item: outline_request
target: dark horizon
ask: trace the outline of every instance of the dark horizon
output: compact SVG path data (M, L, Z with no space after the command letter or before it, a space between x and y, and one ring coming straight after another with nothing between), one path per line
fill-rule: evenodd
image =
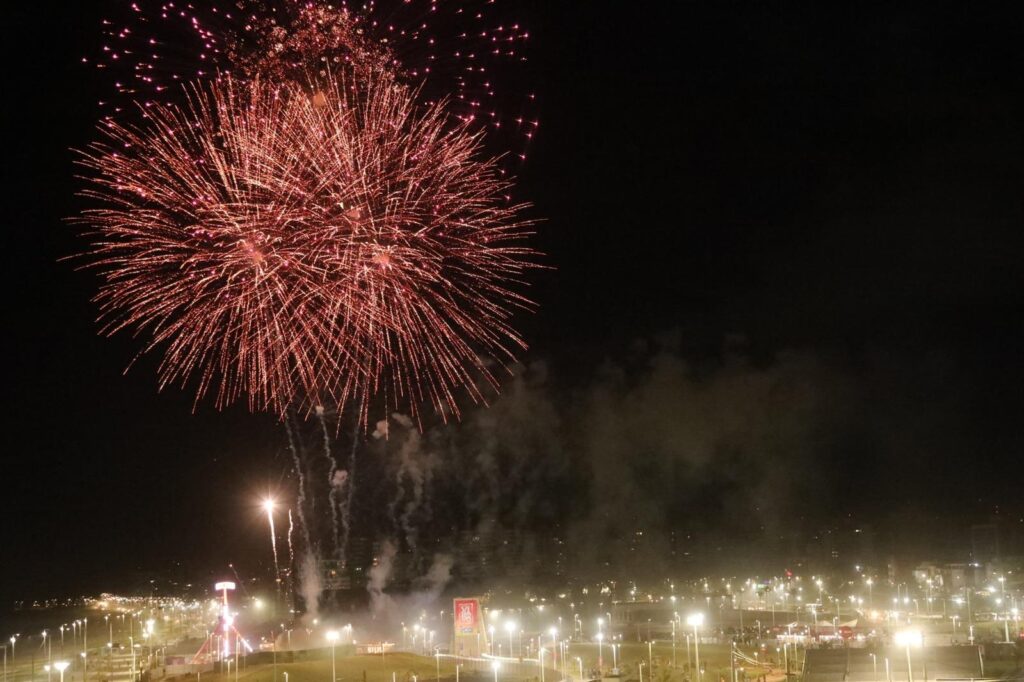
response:
M464 427L440 431L463 449L430 445L443 463L484 449L476 420L497 419L499 480L519 487L489 501L504 522L530 531L556 521L578 536L614 541L632 523L653 525L659 533L692 528L738 543L758 528L799 524L803 533L852 521L939 548L959 529L999 515L1018 535L1024 521L1021 490L1024 318L1022 279L1024 146L1021 13L1012 6L965 7L896 3L879 10L752 4L651 6L523 2L521 14L532 35L530 58L541 123L516 191L542 220L534 244L553 268L531 279L539 311L516 320L530 344L520 391L511 381L491 412L470 410ZM9 9L5 45L9 84L5 176L9 236L4 271L14 352L7 387L0 532L5 540L0 597L63 595L182 561L210 567L267 560L260 496L287 487L286 437L275 419L237 406L221 411L175 387L157 393L156 357L144 357L123 374L142 344L127 335L99 338L95 318L96 277L64 260L83 246L65 220L80 209L71 151L91 141L104 80L79 62L99 44L99 22L110 2L59 9L25 2ZM434 506L457 511L468 505L465 493L439 491ZM754 508L760 522L740 522Z

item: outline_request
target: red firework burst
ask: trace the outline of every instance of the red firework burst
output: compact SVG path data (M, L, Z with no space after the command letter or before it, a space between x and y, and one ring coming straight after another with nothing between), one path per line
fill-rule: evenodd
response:
M479 155L480 138L463 124L452 125L441 104L418 110L414 92L393 82L323 80L312 95L296 86L254 80L242 83L227 77L193 87L187 106L155 105L138 128L110 120L101 126L103 140L90 146L79 161L90 171L86 195L99 203L80 219L93 227L89 261L105 278L98 298L107 333L130 329L150 336L146 350L161 349L160 385L196 383L197 400L212 389L220 406L245 396L251 407L279 412L297 404L356 404L365 417L368 402L378 393L415 411L424 402L457 413L456 394L461 387L479 400L479 378L495 383L493 360L505 365L523 343L509 322L514 309L531 306L519 291L523 272L535 264L535 254L524 243L532 224L508 198L509 185L492 160Z

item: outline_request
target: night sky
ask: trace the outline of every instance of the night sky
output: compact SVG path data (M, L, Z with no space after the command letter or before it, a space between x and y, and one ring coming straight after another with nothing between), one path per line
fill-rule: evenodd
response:
M686 381L708 389L708 400L688 401L701 415L660 414L651 428L710 423L725 441L745 429L744 408L759 403L758 377L783 376L785 386L810 386L812 430L786 462L795 487L812 502L800 512L814 525L848 513L880 524L896 519L971 518L1020 508L1024 410L1024 288L1024 200L1024 17L1009 3L852 3L846 8L778 2L663 3L533 2L520 13L533 34L531 77L538 96L541 124L518 190L544 219L535 243L555 269L536 275L532 294L542 307L519 322L532 346L523 361L542 364L559 408L571 411L599 387L616 386L622 412L638 406L633 388L658 384L665 356L685 365ZM218 413L207 400L193 412L192 394L173 389L157 394L154 356L123 372L141 343L97 337L94 276L61 261L83 245L63 220L80 209L70 149L90 142L102 81L78 60L96 45L103 3L20 3L4 11L4 279L7 350L0 505L2 596L46 595L126 580L171 560L222 566L265 540L256 498L283 481L282 436L273 419L234 408ZM803 418L786 410L788 397L766 392L788 422ZM763 461L776 450L753 450L736 462ZM585 444L575 462L589 467ZM671 444L650 457L673 457ZM611 366L622 378L605 380Z

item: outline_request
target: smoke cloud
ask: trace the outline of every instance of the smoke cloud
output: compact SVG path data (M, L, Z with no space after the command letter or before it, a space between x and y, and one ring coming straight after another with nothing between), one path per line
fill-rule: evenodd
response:
M376 616L385 620L397 606L391 593L412 592L418 600L438 596L451 581L537 580L562 575L664 575L666 570L759 567L803 555L810 539L826 524L884 520L868 498L849 494L856 489L891 495L892 477L910 478L938 452L952 452L964 439L957 417L963 407L948 387L958 384L952 365L940 356L914 359L866 352L859 355L788 351L755 360L739 338L730 339L714 361L690 362L673 335L637 344L619 359L603 361L584 378L560 376L543 361L517 367L490 405L465 410L461 421L420 428L405 415L394 414L376 423L369 439L361 445L360 490L352 499L353 525L374 548L368 589ZM355 482L340 469L331 483L348 486Z

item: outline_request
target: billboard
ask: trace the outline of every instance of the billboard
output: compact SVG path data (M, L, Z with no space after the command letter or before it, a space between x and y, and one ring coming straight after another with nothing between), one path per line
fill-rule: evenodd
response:
M480 602L480 598L455 598L453 604L453 614L454 652L456 656L479 657L487 649L486 630L483 625Z
M479 613L480 607L478 599L466 598L454 599L455 631L460 634L471 634L475 635L479 622Z

